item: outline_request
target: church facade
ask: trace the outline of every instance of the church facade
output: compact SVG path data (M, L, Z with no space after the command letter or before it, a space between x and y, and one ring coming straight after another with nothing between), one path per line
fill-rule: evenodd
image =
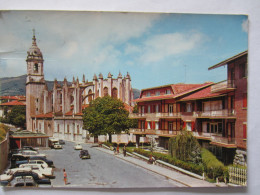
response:
M32 44L27 53L27 68L26 91L26 122L27 130L34 132L41 132L51 136L66 140L82 142L93 142L95 138L91 138L87 131L83 129L82 110L88 106L91 101L99 97L103 97L109 95L112 97L122 100L126 105L126 107L132 107L133 91L131 85L131 79L129 73L124 77L123 77L120 72L117 78L112 77L110 72L106 78L100 73L97 78L96 73L93 77L93 81L86 81L84 74L81 82L73 77L72 83L69 83L65 77L62 84L59 84L57 80L54 81L53 89L49 91L44 76L44 59L41 51L37 45L35 35L33 35Z

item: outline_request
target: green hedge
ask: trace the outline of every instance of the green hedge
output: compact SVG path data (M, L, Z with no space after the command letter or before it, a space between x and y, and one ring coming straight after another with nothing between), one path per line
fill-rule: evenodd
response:
M144 149L135 148L134 151L135 152L147 157L150 157L151 155L157 160L161 160L168 163L184 169L191 172L195 173L199 175L202 175L203 173L203 165L201 164L195 164L182 161L170 156L170 155L153 152L142 150Z
M227 171L228 173L227 167L225 167L223 163L218 160L211 152L204 148L201 149L202 161L203 165L208 178L215 179L217 178L215 177L222 177L220 178L227 177Z

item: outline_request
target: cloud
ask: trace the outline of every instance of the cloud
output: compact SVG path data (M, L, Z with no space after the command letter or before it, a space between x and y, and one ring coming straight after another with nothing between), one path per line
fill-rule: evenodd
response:
M243 20L242 24L241 27L242 25L242 30L247 33L248 33L248 20Z
M202 43L204 35L200 33L196 32L192 32L190 33L173 33L157 35L153 36L146 41L144 43L144 47L143 51L144 51L140 58L140 61L147 64L148 63L157 62L161 60L170 56L178 55L192 50L196 48Z
M143 36L153 26L154 22L160 18L160 14L124 13L94 12L65 12L61 11L57 12L53 11L11 11L9 12L2 12L2 17L0 20L0 24L3 28L0 29L0 51L22 51L25 53L21 56L25 61L27 51L31 45L32 41L32 30L34 27L36 31L37 45L42 51L45 62L45 70L49 71L52 69L58 70L69 69L77 68L81 71L87 71L92 73L97 72L102 72L104 68L119 66L120 64L117 58L120 58L121 51L118 47L131 39ZM13 63L12 67L7 65L7 69L10 69L7 76L11 76L11 69L15 68ZM26 69L26 63L24 62L23 68ZM17 68L22 64L16 64ZM45 75L53 74L48 72ZM50 69L46 67L51 66Z

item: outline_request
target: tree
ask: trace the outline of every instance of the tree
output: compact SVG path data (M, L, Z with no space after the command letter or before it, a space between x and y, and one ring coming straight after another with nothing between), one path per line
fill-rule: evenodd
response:
M25 127L26 117L26 110L25 106L13 106L13 107L10 112L7 113L5 118L1 118L1 120L3 123L7 123L12 124L16 126L24 128Z
M175 156L177 159L188 162L199 163L201 162L201 151L200 146L196 138L190 132L183 130L181 134L175 137L170 138L169 143L169 154L170 152L171 156Z
M83 112L83 125L84 129L88 130L91 134L95 136L102 135L109 135L109 140L111 143L111 135L115 133L119 134L123 131L128 131L129 127L133 126L132 125L132 121L128 118L129 112L125 109L124 104L121 100L113 98L110 97L110 96L106 96L101 98L100 97L94 100L90 103L89 107L85 108Z

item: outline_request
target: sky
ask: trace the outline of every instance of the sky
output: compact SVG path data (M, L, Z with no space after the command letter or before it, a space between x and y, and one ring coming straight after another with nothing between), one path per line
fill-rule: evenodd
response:
M26 62L27 52L32 43L33 29L35 29L37 44L42 52L44 60L44 75L46 80L63 80L65 76L70 82L73 77L82 79L83 73L89 81L93 81L93 75L102 73L105 79L110 71L115 79L120 72L124 77L129 71L133 88L141 89L176 83L203 83L209 81L218 82L226 79L226 67L222 67L209 71L208 68L224 60L248 49L248 17L244 15L226 15L154 13L104 12L46 11L1 11L0 16L0 77L12 77L26 74Z

